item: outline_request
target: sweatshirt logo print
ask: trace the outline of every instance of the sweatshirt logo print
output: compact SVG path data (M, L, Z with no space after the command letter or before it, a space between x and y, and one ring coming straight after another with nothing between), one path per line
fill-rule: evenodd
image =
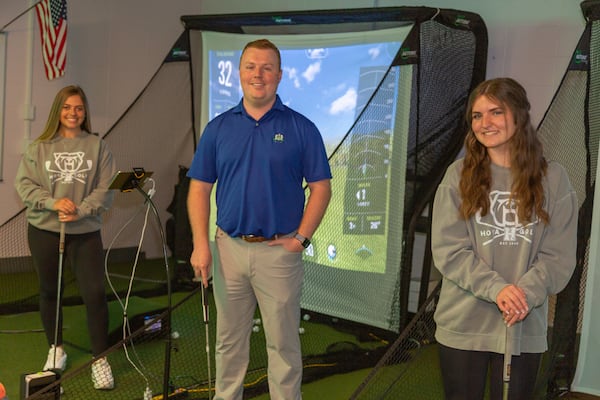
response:
M50 179L52 183L61 182L67 184L71 184L75 181L82 183L85 183L88 174L86 172L92 170L92 160L85 160L85 166L84 163L85 152L58 152L53 154L54 158L54 164L50 161L45 161L45 168L50 174Z
M483 243L484 246L496 242L500 245L518 245L520 239L531 244L535 226L538 222L537 216L534 221L524 225L519 221L516 202L510 199L510 192L496 191L490 192L490 211L489 216L482 217L479 211L476 215L476 222L480 227L479 235L483 238L488 238Z

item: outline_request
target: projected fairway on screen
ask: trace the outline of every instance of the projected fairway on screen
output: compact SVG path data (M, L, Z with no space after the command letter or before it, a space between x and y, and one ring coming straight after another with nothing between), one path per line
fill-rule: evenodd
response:
M388 233L386 227L389 204L388 193L390 156L394 127L397 84L379 90L386 93L386 101L377 107L378 112L364 121L356 121L385 76L409 29L403 27L376 31L349 34L311 35L291 35L267 36L280 48L283 74L278 93L283 103L303 114L314 122L321 132L329 156L337 148L347 155L336 154L331 160L333 199L311 246L304 253L305 260L339 269L381 273L386 272ZM204 56L203 61L204 86L205 94L203 105L209 120L238 104L243 95L239 80L239 59L245 43L263 37L206 32L203 35ZM396 81L397 71L392 71L387 81ZM338 148L343 139L346 144L342 149Z

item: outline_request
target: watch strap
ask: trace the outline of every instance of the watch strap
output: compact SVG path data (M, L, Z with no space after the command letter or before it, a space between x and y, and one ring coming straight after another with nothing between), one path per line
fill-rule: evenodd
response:
M311 243L309 239L298 233L296 233L294 237L294 238L298 240L304 248L308 248L309 247Z

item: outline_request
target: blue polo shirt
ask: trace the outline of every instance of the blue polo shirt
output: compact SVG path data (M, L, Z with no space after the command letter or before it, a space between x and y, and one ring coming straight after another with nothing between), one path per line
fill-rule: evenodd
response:
M278 95L273 107L258 121L249 116L241 103L216 117L208 123L201 137L188 174L190 178L211 183L216 183L217 225L231 236L250 234L268 237L278 234L285 234L297 229L303 214L305 202L303 179L310 182L331 178L331 172L322 138L319 131L312 121L283 104Z

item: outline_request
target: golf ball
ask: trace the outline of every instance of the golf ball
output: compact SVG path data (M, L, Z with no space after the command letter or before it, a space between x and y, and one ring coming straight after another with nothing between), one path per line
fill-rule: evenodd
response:
M308 314L304 314L303 319L305 321L311 320L310 319L310 315Z
M180 336L180 335L178 331L174 331L171 333L171 337L174 339L178 339Z
M302 327L299 328L299 333L302 334L304 334L305 333L305 329Z
M261 319L259 318L253 320L254 325L260 325L261 323Z
M254 331L252 332L258 332L260 331L260 327L258 326L254 326L252 330Z

